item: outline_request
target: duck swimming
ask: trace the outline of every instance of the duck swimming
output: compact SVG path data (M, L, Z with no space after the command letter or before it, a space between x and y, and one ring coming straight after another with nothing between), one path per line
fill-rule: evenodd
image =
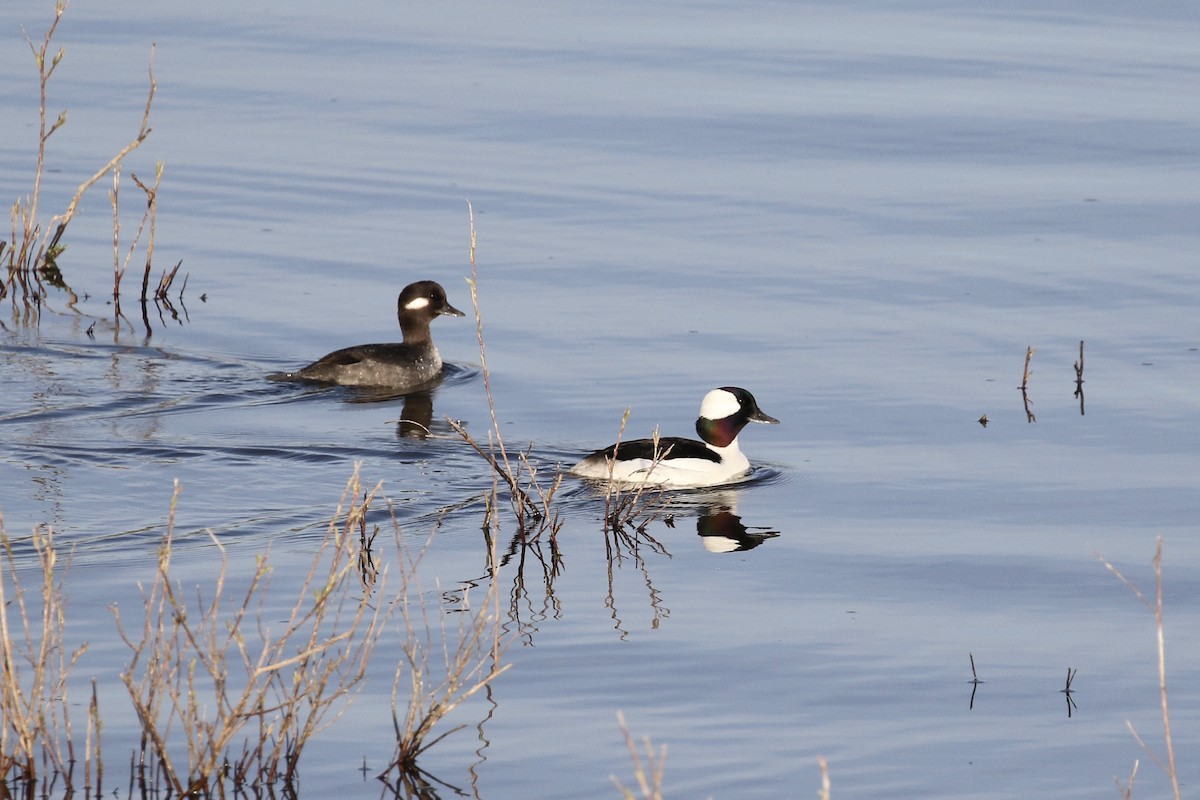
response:
M657 440L645 439L621 442L588 455L570 469L571 474L584 478L667 487L697 487L721 485L748 472L751 464L739 448L737 437L748 422L778 424L778 420L762 412L751 393L742 388L728 386L711 390L703 398L695 428L702 441L677 437L662 437Z
M384 387L400 391L419 388L440 376L443 362L430 334L430 321L441 315L463 317L464 313L450 305L443 287L433 280L423 280L407 285L398 296L397 313L403 341L399 343L382 343L358 345L337 350L296 371L270 374L267 379L300 381L369 387Z

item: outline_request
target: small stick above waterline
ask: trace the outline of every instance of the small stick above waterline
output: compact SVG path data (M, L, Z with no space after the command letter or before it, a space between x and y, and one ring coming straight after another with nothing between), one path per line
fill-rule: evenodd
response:
M1022 391L1027 390L1029 378L1031 374L1030 365L1031 360L1036 350L1033 346L1028 346L1025 358L1022 383L1019 387Z
M1080 410L1081 416L1085 414L1084 403L1083 381L1084 357L1084 341L1080 340L1079 359L1075 362L1074 367L1076 374L1076 387L1074 395L1080 402Z
M1064 694L1066 698L1068 717L1071 719L1073 710L1077 710L1077 706L1071 696L1074 690L1070 687L1077 670L1069 667L1067 669L1065 688L1059 692Z
M1036 351L1033 346L1028 346L1025 359L1022 384L1018 387L1022 394L1024 409L1029 423L1036 422L1036 417L1031 409L1030 402L1027 391L1028 382L1031 374L1030 363L1033 355Z
M978 678L974 661L973 654L969 652L969 656L972 670L972 678L970 682L972 685L972 691L969 702L969 710L973 710L974 701L980 684L984 683L984 681Z

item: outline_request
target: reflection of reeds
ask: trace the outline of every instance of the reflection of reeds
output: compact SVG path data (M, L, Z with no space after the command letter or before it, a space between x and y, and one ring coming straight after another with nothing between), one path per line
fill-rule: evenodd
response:
M653 582L645 559L642 554L643 546L656 554L671 557L664 545L641 528L615 527L605 527L605 544L607 568L607 592L605 604L609 610L615 629L620 631L622 640L628 635L618 611L615 588L617 571L623 566L626 558L631 559L641 575L646 587L653 616L650 628L657 629L670 612L662 603L661 597Z
M30 797L39 778L44 781L60 775L70 783L77 760L67 692L68 676L87 645L69 651L65 643L66 603L60 557L49 529L35 529L29 542L36 556L41 575L38 597L28 598L21 584L16 556L0 517L0 546L4 550L0 567L0 673L0 782L29 786ZM99 730L94 690L85 740L83 785L99 787ZM39 775L39 764L45 767L45 775Z
M192 602L172 576L174 514L179 493L177 484L153 582L143 594L144 621L140 631L128 631L117 613L119 634L132 651L131 661L121 675L141 724L144 761L173 792L224 793L223 782L228 778L239 792L246 787L293 786L300 751L362 679L382 621L370 591L353 596L359 564L355 533L378 488L362 494L356 470L317 550L281 630L272 630L264 619L270 565L265 555L259 557L243 594L232 604L225 603L228 563L223 545L211 538L222 559L208 600L199 593ZM174 736L184 737L186 765L175 760ZM246 740L239 753L235 745L240 736ZM257 732L246 733L249 723L257 723Z
M1172 783L1173 795L1176 800L1181 797L1172 738L1166 683L1162 561L1162 538L1157 536L1155 554L1153 559L1156 587L1155 599L1153 605L1138 588L1108 561L1103 562L1106 568L1133 592L1140 601L1154 614L1157 634L1157 655L1160 703L1164 737L1167 759L1165 764L1138 734L1131 723L1127 721L1126 725L1137 742L1156 764L1167 773ZM1127 786L1122 788L1126 798L1131 795L1132 785L1137 769L1136 761Z
M39 125L37 158L31 193L23 201L19 199L12 206L12 241L0 247L0 263L7 267L7 274L0 286L0 300L12 290L15 304L18 294L26 311L40 309L46 284L67 292L73 305L77 298L66 282L56 261L66 247L61 240L83 197L92 186L106 175L117 170L125 158L141 145L150 132L149 117L156 86L153 71L153 48L151 52L149 72L149 89L141 124L135 137L102 167L80 185L64 212L52 217L44 229L38 217L47 141L66 123L67 111L62 111L52 123L47 120L47 86L64 55L63 48L51 53L52 41L67 4L65 0L56 0L54 18L39 44L27 39L36 61L39 75ZM117 235L117 226L114 222L114 240Z

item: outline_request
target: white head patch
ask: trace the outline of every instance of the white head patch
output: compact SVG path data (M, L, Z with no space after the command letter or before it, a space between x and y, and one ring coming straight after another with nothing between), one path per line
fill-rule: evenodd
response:
M741 407L737 397L733 394L723 389L714 389L706 394L702 401L700 412L700 416L711 420L718 420L728 417L737 413Z
M408 310L416 310L424 308L430 305L430 301L428 297L418 297L408 302L404 307Z

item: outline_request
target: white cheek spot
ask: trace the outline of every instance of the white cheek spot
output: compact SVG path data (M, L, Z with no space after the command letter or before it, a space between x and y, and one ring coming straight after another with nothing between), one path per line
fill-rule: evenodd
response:
M430 300L426 297L418 297L408 302L404 307L408 310L416 310L424 308L430 305Z
M700 416L712 420L722 419L737 413L740 408L740 404L736 396L729 392L722 389L714 389L705 395L700 408Z

